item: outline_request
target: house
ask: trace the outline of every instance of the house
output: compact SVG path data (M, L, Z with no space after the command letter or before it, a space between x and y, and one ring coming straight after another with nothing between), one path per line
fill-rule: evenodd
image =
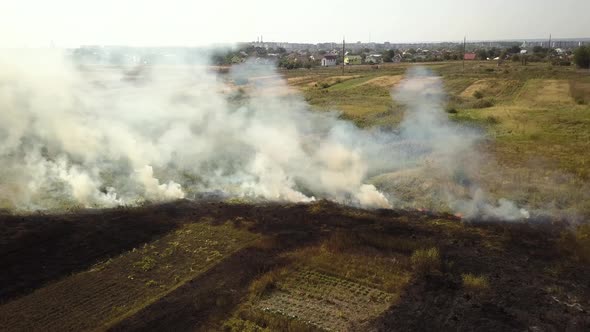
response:
M379 64L383 63L383 58L381 54L371 54L366 57L365 60L366 63L375 64Z
M362 63L362 59L360 55L347 55L344 60L344 64L347 65L359 65Z
M394 54L396 55L392 58L392 62L397 63L399 63L403 61L403 59L402 55L398 53L399 54Z
M464 56L464 60L475 60L476 58L476 53L465 53Z
M324 67L335 66L337 63L337 55L325 55L321 60L321 66Z

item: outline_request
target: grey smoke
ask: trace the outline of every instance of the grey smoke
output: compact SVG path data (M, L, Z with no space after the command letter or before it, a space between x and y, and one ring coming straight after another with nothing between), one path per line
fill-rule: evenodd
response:
M132 74L96 66L80 69L58 50L39 52L3 52L0 59L0 207L25 210L62 208L70 206L105 207L197 197L204 192L222 192L225 197L240 197L278 201L307 202L322 198L366 208L419 207L415 200L408 200L400 193L416 182L430 194L424 197L438 208L459 212L470 218L523 219L528 213L505 199L495 202L469 178L469 162L479 159L473 145L482 137L479 133L450 122L443 111L444 95L440 79L423 69L413 69L393 93L393 98L406 105L405 118L396 131L362 130L351 123L338 118L338 113L311 112L301 95L291 89L272 67L248 63L233 67L228 75L218 75L205 66L151 66ZM436 186L424 185L430 178Z

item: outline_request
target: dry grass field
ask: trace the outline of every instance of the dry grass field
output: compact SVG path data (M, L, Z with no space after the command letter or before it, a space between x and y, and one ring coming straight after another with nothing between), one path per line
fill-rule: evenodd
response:
M444 330L465 331L589 331L590 323L590 227L568 223L558 218L540 218L518 223L467 221L435 209L363 210L324 201L302 204L180 200L171 203L122 208L55 213L12 214L0 209L0 331L132 331L136 330L181 331L416 331ZM449 119L481 130L485 138L477 147L488 160L481 167L478 178L492 194L539 206L550 203L561 211L574 211L586 219L590 212L590 73L567 67L553 67L547 64L504 64L501 68L490 62L469 62L464 71L460 62L424 64L441 77L448 96L445 107ZM391 95L411 64L383 65L379 68L358 66L280 72L314 111L338 111L361 127L395 129L406 110ZM438 188L409 183L399 195L418 198ZM405 174L386 174L372 181L394 183Z
M480 180L496 197L513 197L518 203L530 203L533 208L557 208L567 214L578 213L586 216L590 215L590 142L590 72L578 70L573 67L552 66L545 63L535 63L524 66L519 63L506 63L498 67L496 62L466 62L465 70L460 62L447 62L422 64L442 78L447 98L446 110L450 119L482 130L488 139L480 145L480 151L489 157L480 172ZM375 127L394 128L403 118L404 109L391 94L411 64L386 64L377 69L370 66L357 66L317 69L284 71L283 75L288 78L289 84L300 90L314 109L340 111L342 118L351 120L361 127ZM314 85L301 84L303 77L313 77ZM333 77L349 77L345 80L331 79ZM420 193L407 193L416 197Z

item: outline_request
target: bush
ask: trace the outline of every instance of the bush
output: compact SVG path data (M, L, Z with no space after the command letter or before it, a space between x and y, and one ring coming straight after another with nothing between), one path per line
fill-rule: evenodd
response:
M497 117L493 116L489 116L486 118L486 122L489 124L495 125L496 124L500 123L500 121Z
M249 289L250 293L253 298L260 298L269 293L276 288L277 281L283 277L287 273L286 269L279 269L268 272L257 279L252 282Z
M586 69L590 68L590 45L586 46L582 46L578 48L574 51L574 61L578 67L585 69Z
M440 258L439 252L437 248L431 248L429 249L421 249L414 251L411 257L411 261L414 271L418 274L430 274L439 271L441 263Z
M456 108L452 106L447 106L449 107L446 107L445 111L450 114L457 114L458 112Z
M552 60L552 65L557 66L571 66L571 61L562 59L554 59L556 60Z
M134 263L134 267L138 268L143 271L146 272L150 270L156 266L156 261L152 258L148 256L144 256L141 260Z
M492 107L495 104L490 100L479 99L474 103L472 104L472 108L479 109Z
M474 92L473 95L476 99L482 99L484 96L482 92L478 90Z

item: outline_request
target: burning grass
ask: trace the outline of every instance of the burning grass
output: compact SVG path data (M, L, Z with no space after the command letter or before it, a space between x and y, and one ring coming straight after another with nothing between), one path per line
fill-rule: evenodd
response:
M589 148L590 116L588 77L567 67L548 67L544 64L531 64L524 66L513 63L506 63L498 70L495 62L479 62L467 63L464 71L460 63L449 62L428 66L441 76L448 96L447 110L451 118L468 126L479 126L488 133L490 140L480 147L483 152L499 163L485 163L481 181L494 197L513 197L521 204L529 203L536 208L553 210L556 205L561 210L575 211L583 215L590 215L590 208L587 197L577 188L590 186L589 180L590 160L586 152ZM341 110L344 118L350 120L363 127L380 126L395 128L406 110L395 101L391 101L388 89L368 82L378 81L380 77L398 77L406 69L406 65L385 65L379 70L358 67L346 69L346 74L361 76L334 86L322 92L312 89L304 92L306 99L317 110ZM339 67L305 72L288 72L289 76L300 77L307 75L320 76L324 80L342 75ZM414 184L415 190L398 193L403 196L424 197L423 193L413 195L421 189L419 184ZM510 181L503 181L505 177L522 179L512 185ZM374 177L378 183L387 182L385 177ZM477 90L482 94L482 99L476 99L473 95ZM564 184L557 178L568 179ZM487 164L495 165L494 171Z

